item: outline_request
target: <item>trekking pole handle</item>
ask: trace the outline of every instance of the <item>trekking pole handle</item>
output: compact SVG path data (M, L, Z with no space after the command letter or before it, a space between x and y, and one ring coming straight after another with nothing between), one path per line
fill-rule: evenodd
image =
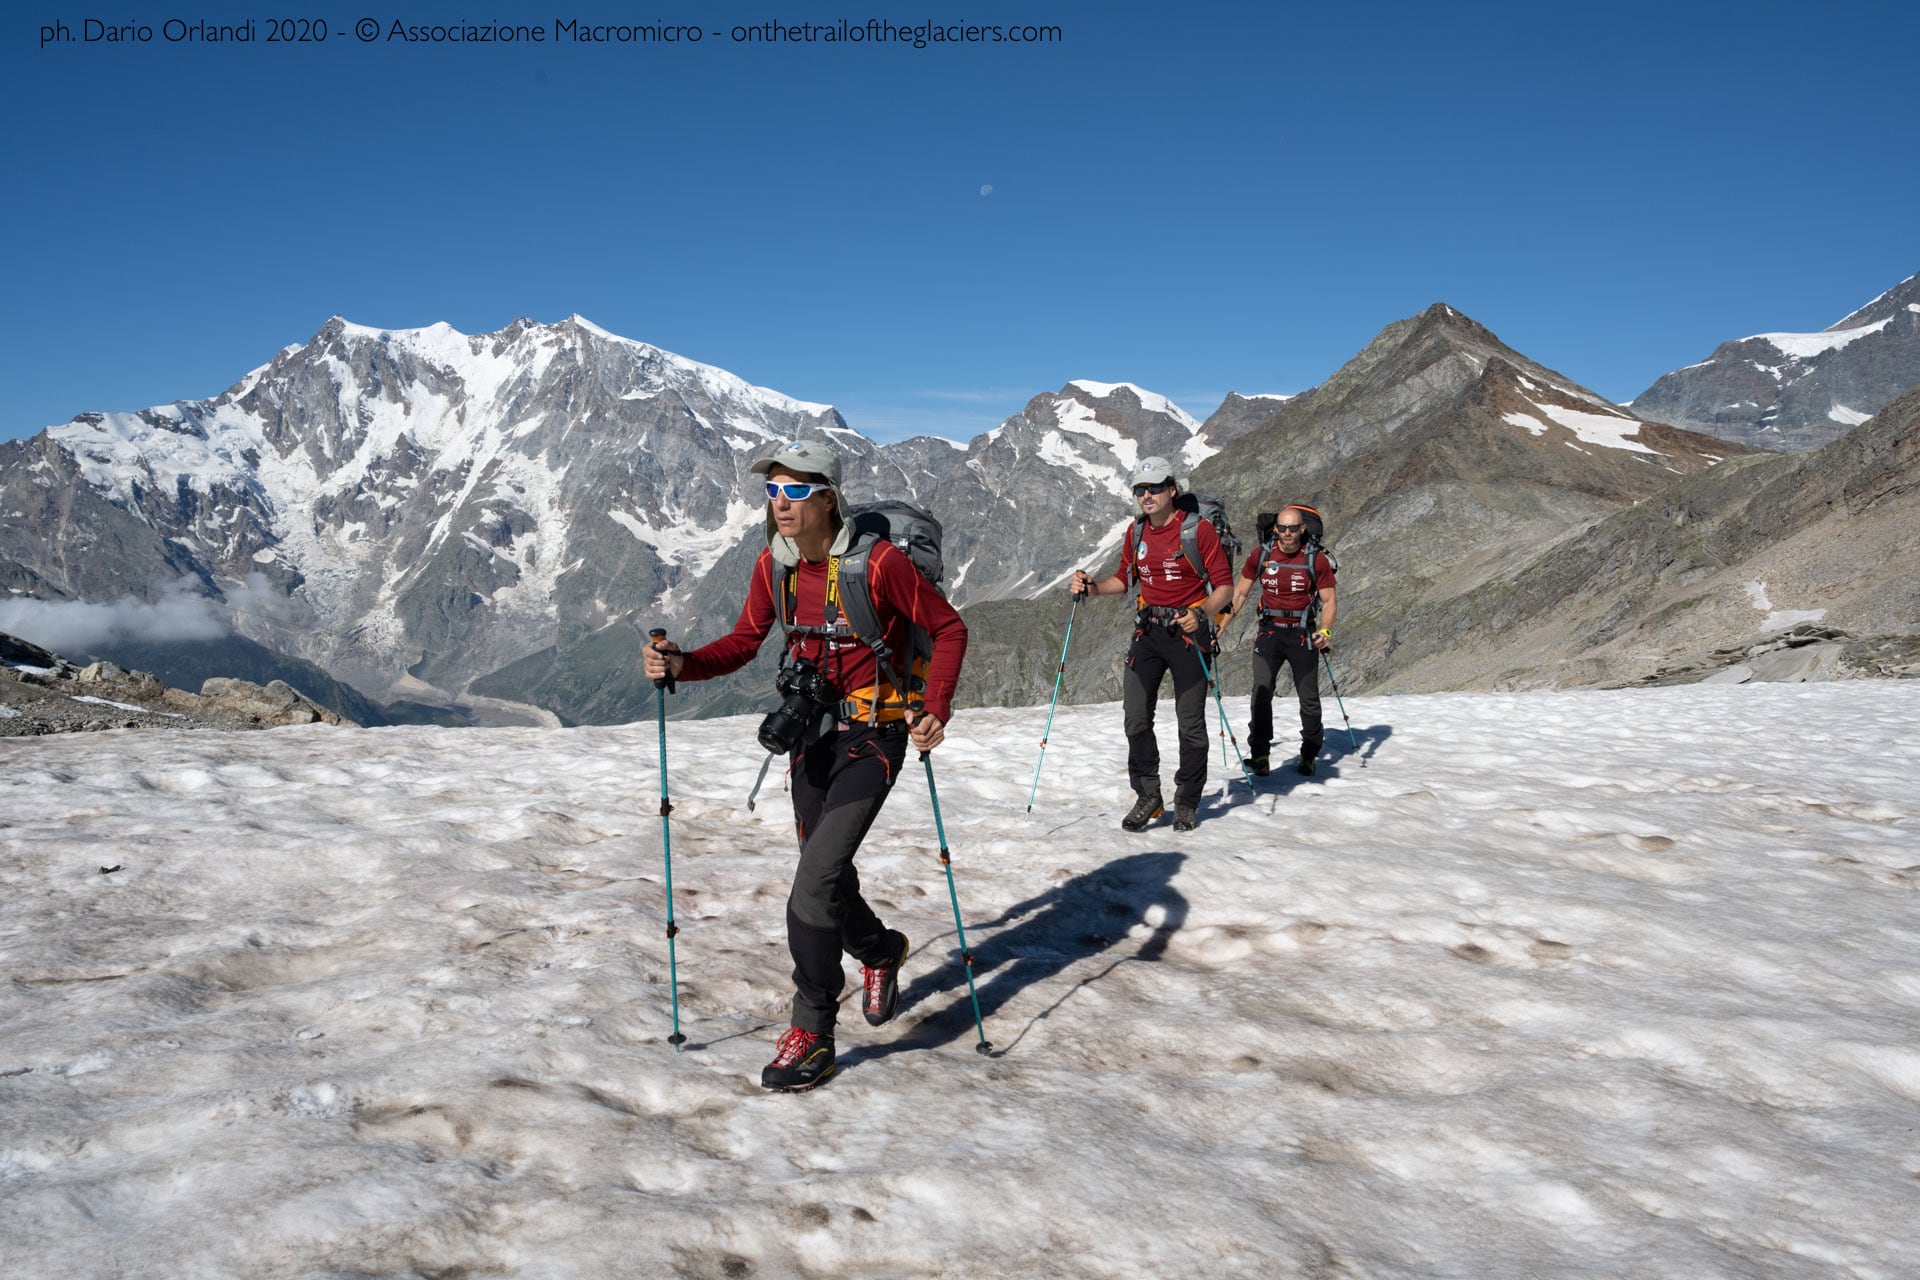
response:
M665 628L653 628L648 631L651 647L664 655L671 653L664 647L667 634ZM671 693L675 691L675 679L668 663L668 672L664 677L655 679L653 683L656 688Z

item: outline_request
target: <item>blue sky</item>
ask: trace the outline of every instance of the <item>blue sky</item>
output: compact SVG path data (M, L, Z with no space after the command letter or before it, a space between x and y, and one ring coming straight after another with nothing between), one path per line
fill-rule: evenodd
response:
M1446 300L1528 355L1617 400L1733 336L1824 327L1920 268L1920 92L1911 65L1920 19L1909 5L1382 4L1357 17L1326 4L1224 5L1190 11L1127 3L532 4L442 4L98 6L39 0L0 27L5 288L0 293L0 439L26 435L76 414L210 396L335 315L392 329L445 321L468 333L572 314L841 412L870 436L973 435L1070 378L1139 382L1204 417L1226 392L1299 391L1323 379L1389 322ZM736 43L735 25L889 21L1058 26L1056 43L951 45ZM421 45L387 40L390 25L452 19L541 25L545 45ZM697 24L699 44L555 44L556 18L608 19ZM261 41L215 47L166 41L167 17L229 22L253 15ZM265 18L296 9L328 21L325 44L266 45ZM154 28L146 43L79 40L87 15ZM40 46L40 28L60 21L77 39ZM370 15L382 37L364 44L351 31Z

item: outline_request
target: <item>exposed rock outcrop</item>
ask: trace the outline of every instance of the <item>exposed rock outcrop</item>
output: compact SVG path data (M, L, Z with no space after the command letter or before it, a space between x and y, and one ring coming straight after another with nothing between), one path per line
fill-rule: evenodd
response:
M0 736L24 736L121 728L250 729L317 723L339 726L352 724L278 679L264 687L242 680L219 678L206 680L198 694L169 687L149 673L126 670L110 662L95 662L83 667L30 643L0 632Z

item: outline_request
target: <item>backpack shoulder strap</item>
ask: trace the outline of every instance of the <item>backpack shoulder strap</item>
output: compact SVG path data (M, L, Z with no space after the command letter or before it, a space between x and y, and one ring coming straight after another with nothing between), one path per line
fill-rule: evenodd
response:
M856 637L873 652L879 677L889 683L903 703L912 703L915 685L911 654L898 660L885 639L885 628L879 616L873 595L870 562L877 548L884 545L892 549L886 539L876 535L864 538L840 561L838 603L841 616ZM916 635L911 643L916 647L924 642L924 637ZM879 706L877 698L872 705L871 713L877 717ZM917 574L921 571L910 563L905 568Z
M1136 515L1133 519L1129 536L1132 554L1129 560L1129 578L1127 586L1128 591L1137 594L1140 578L1140 564L1146 550L1145 543L1145 533L1146 519L1145 515Z
M775 617L785 635L790 639L793 631L797 609L797 599L793 581L794 567L769 556L769 586L772 593Z
M852 550L840 559L838 573L838 605L840 613L857 638L878 652L884 648L883 629L873 600L869 569L871 557L880 539L870 537L860 540Z
M1310 630L1318 624L1321 607L1319 596L1317 561L1325 558L1317 545L1309 545L1303 551L1303 565L1308 577L1308 601L1302 627Z
M1199 525L1205 519L1196 512L1186 512L1181 527L1182 553L1209 593L1213 590L1214 585L1206 568L1205 560L1198 548ZM1218 540L1218 530L1214 531Z

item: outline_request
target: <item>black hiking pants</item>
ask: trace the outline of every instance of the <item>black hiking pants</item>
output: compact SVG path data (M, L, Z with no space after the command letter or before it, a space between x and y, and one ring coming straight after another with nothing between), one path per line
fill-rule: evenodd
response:
M869 966L892 959L886 948L887 931L862 895L853 859L902 767L908 745L905 721L842 728L799 750L792 759L791 793L801 849L786 914L796 993L792 1004L791 1025L818 1034L832 1035L844 984L843 953Z
M1251 693L1251 718L1249 726L1249 754L1255 757L1268 755L1273 740L1272 705L1277 676L1283 665L1290 668L1300 708L1302 754L1310 758L1318 755L1324 738L1319 687L1320 652L1312 648L1308 636L1303 630L1264 626L1256 640L1253 653L1254 680Z
M1210 641L1206 627L1190 638L1175 625L1151 622L1136 628L1128 654L1123 693L1124 730L1128 741L1129 780L1137 796L1160 794L1160 754L1154 726L1156 704L1163 679L1168 672L1173 674L1179 741L1179 765L1175 774L1174 803L1197 808L1207 775L1209 747L1205 715L1207 688L1205 672L1195 645Z

